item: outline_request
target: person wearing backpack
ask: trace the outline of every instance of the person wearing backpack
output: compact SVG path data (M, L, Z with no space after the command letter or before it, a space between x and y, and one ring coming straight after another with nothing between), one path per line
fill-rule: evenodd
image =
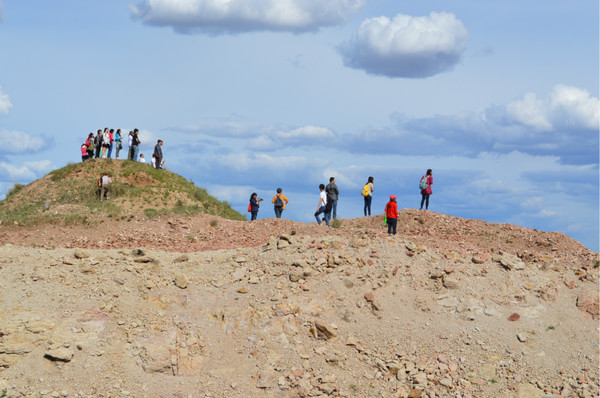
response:
M374 191L373 185L374 181L374 177L370 176L367 182L363 187L361 194L364 198L364 216L371 215L372 192Z
M432 169L428 169L425 175L421 178L419 186L421 190L422 199L421 201L420 210L422 210L425 203L425 209L428 210L429 202L429 197L432 193L431 185L433 184Z
M112 183L112 179L109 177L109 173L105 171L105 174L101 177L99 182L100 186L100 202L102 202L104 197L106 197L106 199L110 199L109 195L110 193L110 184Z
M286 207L287 203L289 202L287 197L282 194L282 188L277 188L277 194L273 197L272 202L274 205L274 209L276 218L281 218L282 212Z

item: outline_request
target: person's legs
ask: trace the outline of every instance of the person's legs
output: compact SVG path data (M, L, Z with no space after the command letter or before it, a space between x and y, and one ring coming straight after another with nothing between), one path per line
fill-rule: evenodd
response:
M324 210L324 206L321 206L314 214L315 217L318 224L321 225L320 215Z
M422 198L420 206L420 210L424 209L423 208L423 205L425 201L425 198L426 194L422 193L421 196L422 194Z
M276 218L281 218L282 212L282 208L280 207L276 207L274 208L275 210L275 214Z
M328 227L330 227L330 223L329 222L331 214L332 213L330 213L326 211L324 211L324 219L327 226Z
M393 219L388 219L388 235L390 232L390 228L389 228L391 225L391 233L392 231L393 235L396 235L397 225L397 219L391 218Z
M371 216L371 208L372 196L370 195L366 197L365 196L366 202L366 210L368 211L368 215Z
M257 211L252 211L251 214L251 221L253 221L257 219Z
M425 198L426 210L428 210L429 202L429 198L430 194L425 194Z
M133 146L129 146L128 152L128 156L127 159L129 160L133 160Z
M134 145L134 147L133 159L131 160L136 161L138 160L139 152L139 145Z
M364 199L364 216L367 216L367 214L368 200L369 196L365 196Z
M108 152L107 157L110 158L111 158L113 147L114 143L111 143L108 149Z
M333 219L336 219L337 217L337 200L333 200L332 203L332 207Z
M119 158L119 154L122 146L121 145L118 141L116 144L115 152L116 150L115 157L117 159Z

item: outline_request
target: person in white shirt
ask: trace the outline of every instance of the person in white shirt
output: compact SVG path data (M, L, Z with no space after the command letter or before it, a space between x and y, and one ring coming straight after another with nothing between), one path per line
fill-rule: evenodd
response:
M140 154L140 156L138 160L138 162L146 163L146 161L143 154Z
M102 184L100 190L100 201L102 202L103 199L106 194L106 199L110 199L109 197L110 189L110 185L112 182L108 172L107 172L102 176L101 181Z
M320 192L318 205L317 210L314 214L318 224L321 225L321 221L320 217L319 217L321 213L325 213L323 219L329 228L329 214L326 210L327 200L327 196L325 192L325 187L323 183L319 185Z

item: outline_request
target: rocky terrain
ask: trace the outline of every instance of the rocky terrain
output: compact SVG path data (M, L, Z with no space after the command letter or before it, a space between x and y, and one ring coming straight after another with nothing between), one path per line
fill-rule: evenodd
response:
M271 218L250 222L228 220L207 215L122 219L90 219L89 225L0 225L0 397L514 397L597 397L599 393L598 254L561 234L407 209L400 211L399 235L387 236L381 216L340 220L337 229Z

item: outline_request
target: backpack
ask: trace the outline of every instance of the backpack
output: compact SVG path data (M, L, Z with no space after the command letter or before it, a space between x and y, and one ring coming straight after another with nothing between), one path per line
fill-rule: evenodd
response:
M248 210L248 212L251 212L252 210L252 205L253 204L249 203Z
M276 195L276 199L274 203L274 207L283 207L283 202L281 198L280 199L280 195Z
M427 183L428 177L427 175L423 176L419 184L419 189L422 190L427 189L428 184Z
M369 196L370 193L370 189L369 184L367 184L362 188L361 195L364 197Z
M98 187L102 187L102 177L101 175L98 179L97 184Z

